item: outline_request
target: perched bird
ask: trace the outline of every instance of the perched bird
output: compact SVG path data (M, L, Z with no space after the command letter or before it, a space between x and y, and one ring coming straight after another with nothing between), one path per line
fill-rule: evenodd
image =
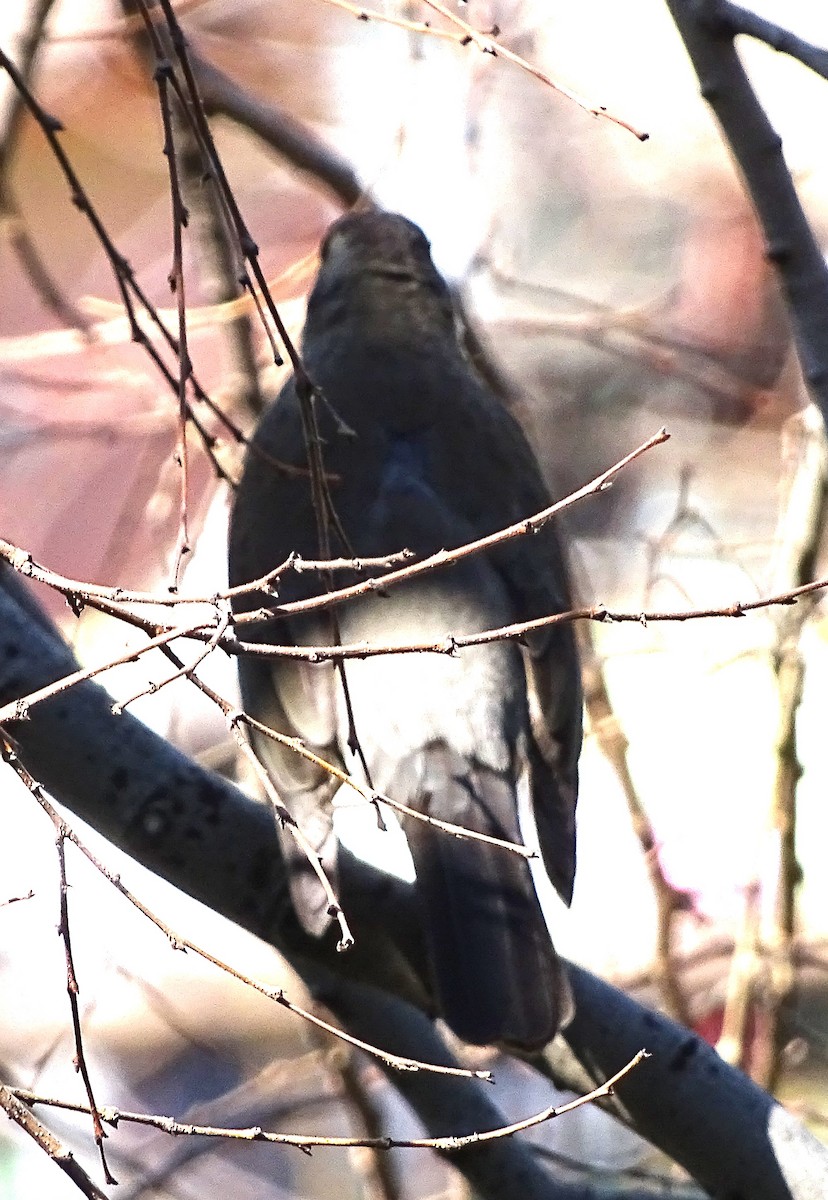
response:
M323 243L318 278L309 299L302 351L314 395L331 509L331 554L366 557L410 549L419 557L467 543L538 512L551 502L520 426L480 381L460 345L449 290L432 263L428 241L418 227L398 214L347 215L332 227ZM519 806L533 814L545 869L564 901L570 901L575 867L575 812L582 704L577 656L571 625L542 628L523 638L442 653L397 654L345 661L346 692L336 665L283 658L241 658L240 677L244 706L254 717L357 775L367 766L372 787L414 809L477 832L520 843ZM569 1013L569 988L552 944L526 859L498 846L454 836L408 816L402 824L412 853L434 1008L464 1041L533 1049L546 1043ZM336 624L322 611L262 622L251 637L275 644L330 645L334 632L342 642L409 643L434 642L545 616L570 606L565 566L555 531L549 523L539 530L384 591L376 590L336 607ZM293 379L259 423L236 495L230 529L230 581L234 586L263 576L294 552L308 559L321 555L309 470L285 474L273 460L308 469L302 410ZM335 881L337 849L330 804L339 784L330 774L274 741L254 733L253 742L282 799L316 849L330 878ZM304 857L284 838L294 905L305 929L321 936L332 922L324 892ZM278 582L280 604L324 591L318 575L288 572ZM278 603L259 592L236 599L239 612ZM362 577L336 574L337 587Z

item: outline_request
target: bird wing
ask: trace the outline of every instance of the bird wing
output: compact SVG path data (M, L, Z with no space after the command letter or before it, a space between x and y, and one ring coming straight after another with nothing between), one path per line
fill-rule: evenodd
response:
M582 736L582 687L574 628L568 623L535 630L521 640L531 729L528 753L531 798L539 842L547 873L564 901L571 901L576 862L575 827L579 758ZM469 374L449 418L459 424L440 439L447 459L441 470L447 479L453 470L459 481L452 495L479 537L539 513L550 505L550 497L525 434L514 417ZM572 608L567 564L553 521L534 532L503 542L487 553L512 597L514 611L520 621L533 621ZM492 453L485 463L466 462L459 473L448 448L463 444L461 428L481 427Z
M257 432L237 495L230 530L229 576L234 587L266 575L294 552L308 558L319 557L308 477L286 475L275 462L303 468L307 459L293 384L286 386ZM297 738L319 757L341 769L343 765L336 736L335 669L331 663L313 664L303 660L242 657L239 662L239 677L244 709L282 737ZM297 823L335 888L337 873L337 848L333 828L331 800L340 782L326 770L288 746L254 729L250 740L284 804ZM328 900L306 855L290 834L282 836L282 845L288 864L293 902L306 930L321 935L329 925ZM241 636L265 644L330 644L324 617L312 621L282 620L244 628ZM289 572L276 582L278 598L257 591L233 599L236 612L252 611L275 602L305 598L319 588L319 576Z

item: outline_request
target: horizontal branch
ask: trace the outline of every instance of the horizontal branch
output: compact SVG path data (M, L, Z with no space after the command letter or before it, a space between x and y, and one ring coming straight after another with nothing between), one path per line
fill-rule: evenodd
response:
M374 643L366 642L325 645L265 644L240 640L232 633L220 634L218 617L181 626L165 625L143 619L132 612L91 598L89 604L110 615L128 622L152 635L146 644L102 664L75 671L27 695L0 707L0 722L26 719L34 706L116 667L136 661L154 649L159 649L180 638L200 640L235 656L242 655L266 658L287 658L315 663L393 655L426 653L453 656L463 649L505 640L523 640L531 633L560 624L583 620L601 623L624 623L645 626L657 623L683 623L700 620L741 618L750 613L773 607L794 605L799 600L828 588L828 575L793 588L748 601L730 601L719 606L668 610L619 610L600 605L579 608L470 634L450 633L438 641ZM0 558L14 565L30 561L27 553L0 539ZM37 567L38 578L52 585L51 573L44 568ZM380 799L397 808L397 803L380 794L371 793L367 798L373 801ZM304 753L296 739L285 739L285 743ZM251 614L244 614L235 624L247 624ZM32 574L27 568L21 574ZM53 584L61 591L62 584Z
M438 1150L450 1154L471 1145L501 1139L540 1125L590 1103L608 1097L616 1085L648 1055L642 1050L608 1080L588 1093L563 1104L547 1107L530 1118L494 1129L460 1136L430 1137L404 1139L392 1137L342 1137L301 1134L290 1134L266 1131L260 1127L234 1128L208 1126L179 1121L167 1116L126 1111L110 1106L99 1106L97 1111L104 1122L116 1128L122 1121L152 1127L171 1135L186 1136L196 1135L224 1139L265 1142L295 1147L308 1152L317 1148L367 1148L381 1150L405 1148ZM28 1106L41 1105L79 1113L90 1113L89 1107L83 1104L46 1096L29 1090L10 1086L4 1089Z

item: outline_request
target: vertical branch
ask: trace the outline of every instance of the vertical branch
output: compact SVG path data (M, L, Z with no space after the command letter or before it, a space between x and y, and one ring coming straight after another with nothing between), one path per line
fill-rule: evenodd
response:
M710 105L739 168L763 229L768 259L775 264L788 303L804 378L824 423L828 421L828 267L807 220L783 156L782 142L759 102L735 47L735 34L742 32L740 8L713 0L665 0L699 80L701 95ZM780 697L776 776L770 819L778 840L774 899L775 911L766 1031L757 1046L756 1071L770 1086L777 1080L781 1059L781 1014L794 986L791 945L795 923L795 890L799 872L795 857L796 785L800 770L796 751L795 720L802 693L804 669L799 640L814 602L802 600L780 620L773 659ZM783 523L783 557L787 555L786 583L810 580L828 509L826 498L824 447L816 454L806 454L801 480L796 481ZM793 523L791 550L784 550Z
M778 1084L782 1065L786 1011L792 1002L796 981L794 938L796 931L796 891L801 872L796 857L796 789L802 770L797 750L796 721L803 694L806 667L801 644L802 633L818 601L806 594L795 605L783 607L776 619L776 638L770 655L777 685L778 709L775 776L768 812L768 825L775 842L769 877L754 880L747 890L742 929L732 963L719 1049L725 1059L750 1071L755 1080L772 1092ZM776 558L771 586L790 589L812 580L828 517L828 450L821 416L814 405L789 420L784 435L784 455L791 464L791 481L779 519L776 536ZM765 930L762 923L763 893L771 898L770 928Z
M164 144L163 151L168 163L173 232L173 259L168 279L171 290L176 298L178 322L178 443L176 455L181 471L179 541L174 562L172 589L177 591L183 558L191 552L188 525L189 472L187 438L187 425L189 408L187 400L187 384L192 375L192 366L188 346L186 300L183 266L183 230L188 222L188 214L182 198L176 154L169 86L172 69L171 63L159 54L159 58L154 75L158 89L164 132Z
M818 602L816 597L802 596L795 606L784 608L777 619L777 635L772 657L779 698L779 713L776 744L777 762L769 822L775 838L774 921L769 938L768 1031L756 1063L756 1079L771 1091L777 1085L781 1067L784 1034L783 1019L796 985L792 946L796 929L796 891L801 874L796 855L796 789L802 770L797 751L796 720L803 693L806 668L800 639ZM795 472L778 531L779 557L778 575L790 587L812 580L828 520L828 448L824 426L816 408L812 406L790 420L785 432Z
M296 392L299 402L311 481L312 504L316 518L319 554L324 559L331 557L330 526L340 529L325 475L315 402L325 397L310 378L281 318L271 295L259 261L259 250L243 217L218 154L200 95L187 41L170 0L158 0L164 15L172 46L180 67L185 89L179 89L178 94L209 167L216 181L220 198L226 212L229 226L236 236L242 260L248 264L261 296L293 368ZM334 659L343 691L349 727L348 745L359 757L370 784L370 774L358 738L344 662ZM239 282L248 289L258 307L259 298L249 274L244 269ZM338 616L333 612L329 619L334 644L341 641ZM152 24L147 0L136 0L147 24ZM276 366L282 363L274 342L271 341ZM270 337L270 330L260 309L264 326ZM327 579L325 586L330 590L333 584Z
M603 664L597 650L591 622L579 622L576 627L580 645L585 706L591 729L603 754L614 770L625 797L633 829L641 847L657 908L657 931L654 966L656 981L664 1010L674 1019L689 1026L690 1020L687 1001L680 983L672 953L673 933L677 915L688 908L688 897L668 881L661 866L655 832L639 795L629 767L628 756L629 744L609 696Z
M761 931L760 927L762 886L758 880L751 880L744 889L742 920L729 966L721 1030L715 1049L725 1061L746 1071L751 1060L751 1045L754 1035L754 1019L756 1015L756 999L762 968Z
M63 293L51 274L30 235L11 187L10 174L19 143L25 107L24 97L18 89L12 98L7 120L5 136L0 144L0 213L6 236L26 271L33 286L44 304L59 320L84 332L88 332L91 322ZM21 37L19 68L21 77L26 81L30 79L35 66L47 19L56 0L39 0L30 15L30 24Z
M362 1078L355 1055L346 1047L337 1045L333 1058L335 1069L343 1087L344 1095L357 1118L360 1127L359 1135L368 1138L381 1138L384 1134L380 1112ZM393 1160L390 1155L371 1147L353 1147L350 1151L351 1161L361 1182L364 1200L401 1200L402 1194L401 1182Z
M107 1135L103 1127L99 1111L96 1104L84 1052L78 998L79 991L72 952L68 908L68 886L65 858L65 843L67 832L61 821L56 821L55 825L60 881L60 917L58 932L64 944L67 982L67 993L69 997L76 1052L74 1062L76 1070L81 1074L91 1112L94 1138L98 1148L105 1179L108 1184L116 1184L118 1180L110 1173L104 1149L103 1142Z
M226 208L217 189L215 177L181 99L177 94L171 108L182 191L190 217L189 225L196 237L200 249L199 264L206 266L205 276L206 290L210 304L220 304L235 300L244 293L238 281L243 269L237 248L233 243ZM233 372L242 382L233 389L239 393L245 410L257 416L264 410L264 399L260 388L253 325L248 311L240 311L220 330L229 351ZM135 48L144 63L154 63L152 69L155 74L163 64L169 71L174 54L166 26L159 22L148 22L149 14L134 0L121 0L121 6L128 16L136 13L143 20L144 30L134 37ZM211 67L197 59L199 82L204 74L212 80Z

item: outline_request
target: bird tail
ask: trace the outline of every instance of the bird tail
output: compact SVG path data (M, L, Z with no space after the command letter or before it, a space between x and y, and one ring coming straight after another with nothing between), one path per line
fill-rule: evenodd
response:
M572 999L568 981L551 941L526 859L505 848L457 836L410 817L404 826L412 853L440 1011L459 1038L474 1044L503 1044L530 1051L547 1044L571 1015ZM426 814L478 833L518 842L515 787L511 773L500 773L463 757L440 743L425 748L401 763L392 794L408 793L410 804Z

